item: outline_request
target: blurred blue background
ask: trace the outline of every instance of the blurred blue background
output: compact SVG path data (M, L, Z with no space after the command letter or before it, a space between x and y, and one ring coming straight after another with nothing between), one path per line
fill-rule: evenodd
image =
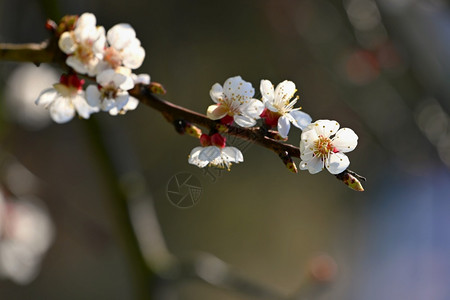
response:
M289 172L272 152L254 145L243 149L245 162L213 177L187 163L187 156L198 143L194 138L178 135L159 113L142 105L135 111L113 118L103 113L93 116L101 122L105 139L112 141L118 165L139 166L157 212L160 226L169 250L181 259L199 251L209 252L229 264L241 274L286 294L293 293L305 277L310 259L319 253L327 253L337 262L338 272L333 284L320 295L320 299L421 299L450 300L450 173L450 121L450 14L447 0L350 0L176 1L47 1L1 0L0 5L0 42L40 42L48 37L44 25L47 17L59 18L64 14L95 13L98 23L107 29L118 23L131 23L148 54L139 72L150 74L152 79L163 84L168 92L163 98L204 114L211 101L208 91L215 82L223 83L228 77L240 75L258 90L260 79L270 79L274 84L287 79L296 82L301 106L315 119L335 119L344 127L353 128L359 137L359 145L350 155L351 169L367 177L364 193L353 192L325 171L313 176L306 172L295 175ZM1 62L0 77L2 123L0 131L1 151L12 154L40 180L39 195L47 205L56 229L55 241L43 261L39 275L30 285L22 286L7 280L0 281L0 298L5 299L128 299L132 292L129 270L114 231L104 180L86 138L84 121L75 119L66 125L23 125L18 108L10 101L16 97L9 77L20 64ZM168 181L178 172L188 172L199 179L203 190L198 204L188 209L180 209L171 204L166 194ZM186 281L171 287L173 299L253 299L240 294L217 289L197 281ZM291 130L289 142L295 145L299 143L300 131ZM32 89L23 83L22 90Z

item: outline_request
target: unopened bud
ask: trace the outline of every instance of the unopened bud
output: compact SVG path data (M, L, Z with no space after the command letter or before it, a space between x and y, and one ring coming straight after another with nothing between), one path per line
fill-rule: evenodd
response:
M285 165L288 169L290 171L294 173L298 173L298 171L297 167L292 158L286 151L285 153L281 154L280 153L280 157Z
M166 91L162 84L161 84L157 82L152 82L149 84L149 88L152 93L161 95L165 95L166 93Z
M365 182L365 178L351 171L347 170L345 170L345 171L335 176L350 188L356 191L364 191L364 189L359 179L364 180Z
M47 19L45 26L46 29L52 32L55 32L56 31L58 26L55 21L51 20L52 19Z
M60 21L57 28L57 32L56 32L58 36L62 34L63 32L68 31L74 30L78 17L77 15L65 15Z
M185 128L185 133L196 138L200 138L202 134L202 133L201 129L200 129L194 125L187 123L187 124Z
M220 133L216 133L211 136L211 144L218 147L223 148L225 147L226 143L226 138L219 134Z
M200 142L203 147L206 147L211 145L211 140L210 136L206 134L202 134L200 137Z

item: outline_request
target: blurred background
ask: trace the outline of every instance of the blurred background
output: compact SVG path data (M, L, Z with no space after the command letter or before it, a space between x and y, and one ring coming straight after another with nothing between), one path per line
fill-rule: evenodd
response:
M294 176L272 152L254 145L234 143L243 150L245 163L233 166L231 172L204 171L187 163L187 155L199 142L191 137L178 135L159 113L143 105L123 116L95 115L125 187L136 193L134 220L143 244L156 251L166 248L178 259L187 260L200 252L211 254L227 264L240 275L285 295L291 295L304 286L313 258L324 253L334 259L339 268L332 283L309 299L428 299L439 300L450 299L450 122L450 18L448 2L441 0L317 0L205 1L199 0L115 1L93 0L63 1L0 0L0 43L41 42L49 36L43 25L48 17L58 20L62 15L92 12L106 29L123 22L132 24L146 52L146 58L138 73L148 73L168 91L163 98L204 114L211 101L208 91L215 82L223 83L228 77L240 75L258 90L260 79L270 79L274 84L287 79L296 82L302 108L314 119L335 119L344 127L353 128L359 137L359 145L349 156L352 170L368 178L363 194L350 190L325 171L315 175L304 172ZM36 212L38 225L24 225L25 237L33 236L41 247L12 266L9 252L0 248L0 299L130 299L133 294L133 285L127 258L119 242L107 184L87 133L87 121L75 119L63 126L50 122L47 111L38 110L31 104L41 91L59 79L60 71L51 66L0 62L0 101L1 113L0 176L5 200L18 205L27 198L29 216ZM161 284L159 299L259 299L239 292L214 287L199 280L187 279ZM197 203L189 208L177 208L169 200L170 180L181 171L193 176L201 190ZM298 145L300 132L291 129L289 143ZM28 273L19 273L26 267L33 269Z

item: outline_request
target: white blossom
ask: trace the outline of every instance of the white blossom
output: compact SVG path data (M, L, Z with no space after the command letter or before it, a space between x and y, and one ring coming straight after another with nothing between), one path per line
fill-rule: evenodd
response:
M211 166L221 168L225 168L229 171L232 163L236 163L243 162L243 156L240 150L235 147L228 147L206 146L208 147L199 146L192 150L189 156L188 162L201 168L203 168L207 166Z
M109 111L111 115L117 115L126 106L129 101L130 97L127 91L134 87L134 83L131 76L112 69L108 69L103 71L96 76L97 85L91 85L86 88L86 95L87 101L90 106L100 109L103 111Z
M262 102L253 98L254 94L254 89L250 83L243 80L240 76L237 76L226 79L223 87L218 83L213 85L210 91L210 95L213 101L218 104L209 106L207 110L207 116L213 120L218 120L227 117L232 121L236 122L239 126L246 127L250 127L256 125L256 119L259 119L264 107Z
M54 239L54 227L44 207L35 201L31 201L24 199L16 199L13 201L6 199L0 192L0 277L5 277L10 279L19 284L27 284L37 276L42 258Z
M51 118L57 123L65 123L69 121L74 117L76 112L82 118L88 119L93 112L98 112L98 108L89 106L86 101L84 92L82 86L85 80L80 80L74 75L62 75L61 78L60 83L54 84L53 87L42 91L35 103L49 109Z
M338 174L346 170L350 163L349 159L344 153L354 150L357 145L358 137L352 129L348 128L343 128L338 130L340 126L338 122L329 120L319 120L306 127L302 132L300 145L301 157L300 170L307 170L312 174L319 173L325 166L331 174Z
M97 74L97 67L99 63L103 58L104 49L106 44L105 28L101 26L96 26L96 19L94 15L90 13L83 13L78 19L73 31L67 31L62 34L58 42L58 44L61 50L68 55L66 62L72 68L79 73L94 76Z
M295 84L291 81L286 80L278 84L275 90L272 83L268 80L261 80L260 88L263 104L264 102L266 108L269 112L266 111L263 117L265 116L269 119L272 119L267 123L273 122L277 124L277 129L281 137L286 138L289 132L291 123L298 128L302 130L311 123L312 119L307 113L300 111L300 108L293 108L299 97L293 98L296 91Z
M104 62L114 69L120 66L123 66L130 69L136 69L140 67L145 57L145 51L141 45L140 41L136 38L136 34L133 28L128 24L121 23L123 24L118 24L109 29L106 36L109 47L106 48L104 52Z

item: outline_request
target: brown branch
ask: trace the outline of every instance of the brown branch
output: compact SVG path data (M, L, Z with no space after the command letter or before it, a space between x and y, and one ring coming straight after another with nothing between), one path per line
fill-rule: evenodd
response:
M241 139L250 141L260 145L273 151L280 155L286 153L290 156L300 158L300 152L299 148L273 139L266 136L264 130L258 127L244 128L224 125L217 121L211 120L204 115L174 104L165 100L161 99L150 91L149 87L145 85L136 85L133 89L129 91L129 94L138 99L143 103L161 112L169 122L174 122L177 120L184 120L207 128L210 130L218 130L237 137Z

